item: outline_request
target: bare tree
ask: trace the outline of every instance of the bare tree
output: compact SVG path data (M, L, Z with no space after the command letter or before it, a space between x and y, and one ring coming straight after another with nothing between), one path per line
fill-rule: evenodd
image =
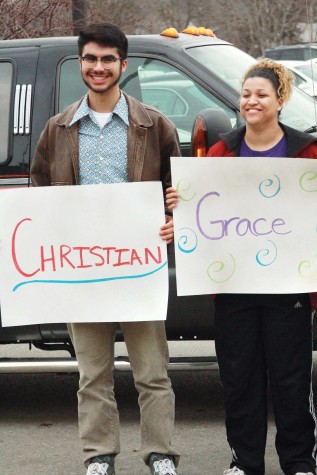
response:
M259 56L263 54L264 50L269 47L284 43L294 43L299 41L301 32L299 26L299 22L303 15L303 3L299 0L279 0L277 3L270 0L218 0L217 7L213 11L213 17L219 27L219 36L229 41L231 41L237 46L255 56Z
M4 39L23 38L45 36L47 35L54 36L70 35L72 31L72 25L69 0L3 0L0 4L0 38Z
M68 35L77 34L79 28L88 23L107 21L120 26L126 34L157 33L169 27L174 27L180 32L190 24L211 28L221 38L234 43L238 47L255 56L262 55L266 48L284 43L292 43L300 41L303 28L307 30L317 16L317 3L313 0L281 0L272 2L271 0L160 0L156 2L149 0L0 0L0 38L8 38Z
M86 0L73 0L71 1L72 7L72 13L73 35L77 35L81 27L85 25L85 24L88 20L88 5Z
M203 16L203 6L199 0L161 0L157 2L150 0L88 0L88 17L97 21L108 21L113 23L120 27L127 34L141 34L158 33L169 27L174 27L181 31L193 21L199 13Z
M198 23L195 21L203 17L204 7L203 3L196 0L161 0L160 5L158 9L159 14L164 23L165 28L171 26L175 28L179 31L181 31L191 24L191 23L196 22L197 26L204 26L204 24L199 21Z
M115 24L123 30L127 34L131 34L140 33L144 27L143 25L147 23L142 6L144 2L141 0L137 1L135 0L89 0L87 3L87 15L91 21L100 22L109 22Z

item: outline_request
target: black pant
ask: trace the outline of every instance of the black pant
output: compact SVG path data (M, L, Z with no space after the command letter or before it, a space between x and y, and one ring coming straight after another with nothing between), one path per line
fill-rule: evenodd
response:
M269 377L277 431L276 445L281 467L285 474L293 475L297 472L315 472L316 460L315 418L311 382L312 360L312 322L310 305L308 295L223 295L216 296L215 309L216 349L225 399L227 438L233 454L232 466L236 466L249 475L263 475L265 471L264 459L267 431L267 382Z

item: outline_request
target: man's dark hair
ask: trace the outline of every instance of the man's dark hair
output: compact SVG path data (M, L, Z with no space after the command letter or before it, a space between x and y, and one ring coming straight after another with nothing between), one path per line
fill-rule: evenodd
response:
M90 25L79 32L78 42L78 46L79 56L82 56L83 48L87 43L92 41L104 46L116 47L121 58L126 60L127 56L128 46L128 41L125 35L120 28L110 23L99 23Z

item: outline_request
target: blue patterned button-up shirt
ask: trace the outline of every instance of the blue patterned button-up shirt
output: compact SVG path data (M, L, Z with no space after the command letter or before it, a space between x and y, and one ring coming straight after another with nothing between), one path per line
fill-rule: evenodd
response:
M119 183L128 181L127 152L128 114L128 106L124 96L121 92L121 96L113 111L110 119L102 129L101 129L89 108L88 103L88 95L83 100L69 125L73 125L76 121L80 121L79 124L79 184Z

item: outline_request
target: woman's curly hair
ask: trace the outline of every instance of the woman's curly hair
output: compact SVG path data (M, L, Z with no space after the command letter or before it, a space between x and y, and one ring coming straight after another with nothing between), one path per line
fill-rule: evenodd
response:
M262 58L256 63L251 66L244 74L242 81L242 86L248 78L253 77L262 77L268 79L272 84L276 92L278 98L282 99L283 102L286 102L290 97L292 93L293 89L294 81L294 74L283 65L268 58Z

